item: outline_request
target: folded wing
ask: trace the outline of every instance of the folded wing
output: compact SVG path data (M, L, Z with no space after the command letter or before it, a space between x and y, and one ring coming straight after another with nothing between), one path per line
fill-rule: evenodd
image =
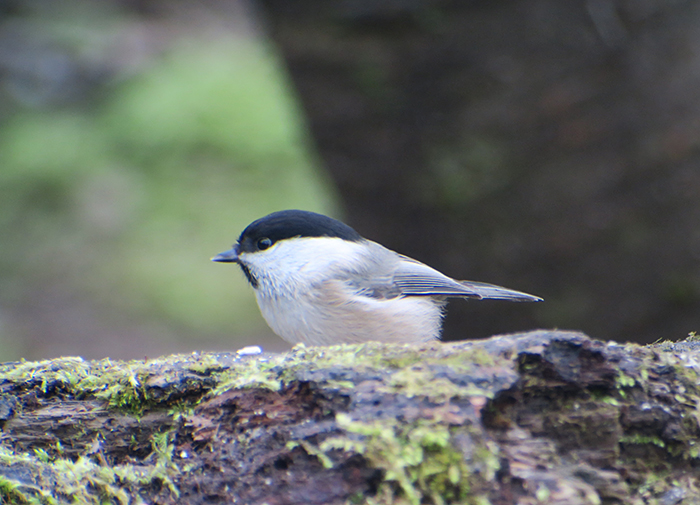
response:
M393 282L401 296L433 296L462 297L478 299L495 299L528 302L543 301L540 297L490 284L470 281L457 281L424 264L409 258L402 258L394 274Z

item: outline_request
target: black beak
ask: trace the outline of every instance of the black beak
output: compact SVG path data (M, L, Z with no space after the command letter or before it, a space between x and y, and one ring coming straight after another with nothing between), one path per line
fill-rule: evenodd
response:
M237 263L239 261L238 252L238 246L236 245L231 249L221 253L210 259L215 262L233 262Z

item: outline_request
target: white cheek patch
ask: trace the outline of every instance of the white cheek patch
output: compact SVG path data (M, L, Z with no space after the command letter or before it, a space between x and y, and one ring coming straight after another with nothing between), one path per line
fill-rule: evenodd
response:
M239 260L247 266L259 284L258 289L269 296L295 295L300 291L312 290L315 285L331 276L340 269L346 270L362 259L363 246L359 243L347 241L339 238L319 237L300 237L277 242L266 250L253 253L242 253Z

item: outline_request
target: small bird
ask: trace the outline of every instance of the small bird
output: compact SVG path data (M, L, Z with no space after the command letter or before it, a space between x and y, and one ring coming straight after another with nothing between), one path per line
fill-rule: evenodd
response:
M543 301L539 297L490 284L455 280L420 262L395 252L363 237L347 225L327 216L303 210L285 210L270 214L255 221L245 228L233 248L214 257L212 261L237 263L254 289L258 305L264 318L275 333L291 344L326 345L372 341L402 343L417 343L439 338L447 298L497 299L522 302Z

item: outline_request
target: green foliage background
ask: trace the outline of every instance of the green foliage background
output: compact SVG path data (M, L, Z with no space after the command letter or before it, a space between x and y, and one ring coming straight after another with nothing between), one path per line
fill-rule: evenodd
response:
M112 79L91 101L80 101L58 107L18 107L3 123L0 130L0 304L0 360L40 357L24 343L38 336L22 334L21 307L28 307L48 288L99 308L114 325L126 321L156 321L174 338L222 339L220 347L236 349L235 335L266 332L251 292L237 268L208 261L213 255L229 248L245 225L268 212L285 208L301 208L334 214L334 194L312 154L301 117L273 51L251 39L218 38L214 41L182 40L135 72ZM81 355L79 341L74 348L61 351ZM183 345L196 350L197 341Z

